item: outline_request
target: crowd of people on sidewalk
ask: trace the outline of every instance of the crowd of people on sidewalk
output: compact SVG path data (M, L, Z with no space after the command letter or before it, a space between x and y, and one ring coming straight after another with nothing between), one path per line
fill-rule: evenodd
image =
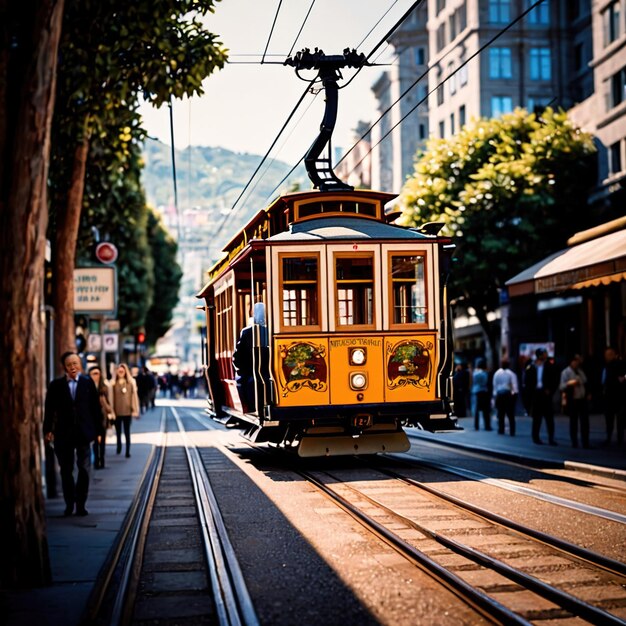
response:
M473 368L463 363L456 364L453 380L453 396L455 413L459 417L473 417L475 430L480 430L481 418L485 430L492 430L492 412L496 414L498 434L505 434L507 420L509 434L515 437L516 429L515 416L518 409L532 418L532 441L539 446L544 444L541 433L544 422L548 445L558 445L555 436L555 409L560 408L561 412L569 418L569 433L572 447L591 448L589 416L592 386L583 366L583 357L578 354L571 355L566 366L560 371L544 348L537 348L534 355L520 370L520 376L514 372L508 359L503 358L498 369L491 375L487 369L485 358L477 358ZM612 346L605 349L600 385L600 396L595 405L601 407L606 423L606 446L614 441L623 446L626 424L626 363Z
M93 455L93 469L103 469L105 465L106 437L109 428L114 426L116 437L116 454L122 454L122 432L124 437L126 459L131 456L131 427L133 419L138 419L142 413L154 406L157 384L156 378L145 366L133 374L126 363L117 364L111 380L107 380L99 366L92 365L85 376L79 355L73 352L66 352L59 358L65 372L50 383L46 396L43 429L46 451L46 469L48 492L55 490L54 456L58 461L65 507L64 515L88 516L86 505L89 488L89 471ZM78 470L74 480L74 465Z

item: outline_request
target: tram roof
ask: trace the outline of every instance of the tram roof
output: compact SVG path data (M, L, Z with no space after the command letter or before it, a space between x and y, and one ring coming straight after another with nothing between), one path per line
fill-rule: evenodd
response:
M364 218L352 217L348 219L338 217L318 218L291 224L288 231L282 232L272 236L267 240L272 242L306 240L319 241L333 239L429 239L433 238L415 230Z

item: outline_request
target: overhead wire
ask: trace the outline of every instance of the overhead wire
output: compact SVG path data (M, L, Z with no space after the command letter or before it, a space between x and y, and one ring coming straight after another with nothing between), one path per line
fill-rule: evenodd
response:
M278 6L276 11L270 32L268 38L266 45L261 62L263 64L265 61L265 56L267 52L272 35L277 21L280 9L282 4L282 0L279 0Z
M424 0L416 0L411 5L394 25L370 52L366 58L370 59L383 44L386 43L391 34L402 24L413 11L421 5ZM289 171L273 189L268 196L268 198L273 197L274 193L278 190L304 159L306 155L306 152L292 167ZM358 45L357 48L366 40L376 27L388 13L390 9L388 9L376 23L374 27L366 34ZM354 80L361 68L350 78L347 84L341 87L342 88ZM394 1L391 8L397 3Z
M353 167L350 171L351 174L379 144L385 139L411 114L422 104L427 101L429 96L434 93L469 63L520 21L544 0L537 0L506 26L493 36L484 44L475 51L474 53L434 87L408 111L373 145L369 149ZM435 66L432 65L414 82L412 86L403 93L377 120L343 156L337 164L341 163L356 147L363 138L365 138L389 111L397 103Z
M231 213L238 203L256 175L267 159L271 151L274 147L288 124L291 120L304 99L310 88L312 86L316 79L312 79L305 89L283 125L278 133L264 156L237 198L231 208ZM221 232L225 224L228 213L221 223L215 235L216 237Z
M292 53L306 23L308 19L312 9L316 1L317 0L312 0L308 10L300 28L289 51L289 53L285 56L289 57Z
M405 21L408 16L424 2L424 0L416 0L412 4L396 23L384 36L374 48L370 52L366 57L367 62L371 58L382 45L386 43L391 34ZM384 13L356 47L357 48L363 44L363 43L371 33L387 14L392 7L396 4L397 0L396 0L388 10ZM343 85L338 89L342 89L348 86L359 74L365 65L358 68L351 78Z

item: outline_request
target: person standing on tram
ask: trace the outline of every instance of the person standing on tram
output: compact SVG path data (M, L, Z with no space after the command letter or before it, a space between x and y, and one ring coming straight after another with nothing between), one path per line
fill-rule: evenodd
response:
M263 402L263 385L267 384L267 374L269 367L269 357L268 338L264 303L257 303L254 305L253 318L250 324L242 329L233 356L233 363L237 371L238 379L237 384L241 398L246 406L248 412L254 412ZM258 345L256 345L254 334L257 328L259 333L258 338ZM263 373L259 377L258 372Z

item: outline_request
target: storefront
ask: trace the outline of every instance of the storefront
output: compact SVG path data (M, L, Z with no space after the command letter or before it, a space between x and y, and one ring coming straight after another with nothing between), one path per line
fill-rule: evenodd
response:
M626 216L577 234L568 241L569 247L553 254L507 281L509 304L506 311L507 323L502 326L508 330L502 342L514 360L518 357L521 343L553 342L555 346L555 359L558 365L563 365L572 353L581 353L585 358L588 372L597 380L601 370L604 348L610 345L615 347L622 355L626 355Z

